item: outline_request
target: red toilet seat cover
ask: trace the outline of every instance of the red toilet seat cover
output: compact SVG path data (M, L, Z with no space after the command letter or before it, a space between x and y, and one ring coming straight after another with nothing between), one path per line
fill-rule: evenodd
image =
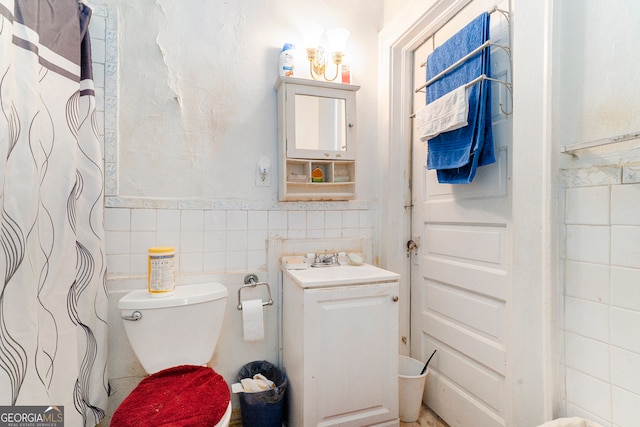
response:
M225 413L229 404L230 396L228 385L221 376L209 367L183 365L162 370L142 380L129 396L122 402L113 415L111 422L111 427L192 426L197 427L212 426L219 422Z

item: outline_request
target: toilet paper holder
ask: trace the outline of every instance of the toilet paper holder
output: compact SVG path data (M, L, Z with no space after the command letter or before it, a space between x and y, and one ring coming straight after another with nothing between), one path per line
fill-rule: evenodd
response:
M237 310L242 310L242 305L241 294L243 289L250 287L254 288L257 286L266 286L268 291L268 300L262 302L262 306L273 305L274 303L271 296L271 288L267 282L258 282L258 277L254 274L249 274L245 276L244 281L245 285L238 289L238 301Z

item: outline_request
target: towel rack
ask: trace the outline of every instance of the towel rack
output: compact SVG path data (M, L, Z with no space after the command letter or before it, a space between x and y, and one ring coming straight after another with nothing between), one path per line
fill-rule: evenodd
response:
M487 12L490 15L496 12L498 12L502 14L505 18L509 24L509 29L510 27L510 16L508 11L501 9L497 6L493 6L495 7L493 8ZM497 45L497 44L494 46L500 47L504 49L510 54L510 48L502 45ZM425 61L420 64L420 67L425 67L427 63Z
M243 289L251 287L254 288L258 286L266 286L268 291L268 300L262 302L262 306L273 305L274 303L271 296L271 288L267 282L258 282L258 277L254 274L248 274L244 279L245 285L238 289L238 301L237 310L242 310L242 305L241 294Z
M481 52L485 49L494 46L505 50L509 58L510 64L512 60L510 47L495 43L490 40L488 40L455 62L427 81L413 92L417 93L427 89L426 88L460 66L475 55ZM502 84L507 88L511 96L513 96L512 83L492 78L484 74L465 84L465 88L473 85L483 80L486 80ZM490 15L496 12L501 13L505 18L509 24L509 32L510 30L510 17L509 12L501 9L496 6L487 12ZM507 112L503 108L501 103L500 108L503 113L507 115L512 114ZM423 67L426 66L426 61L419 66ZM408 117L413 118L415 117L415 112Z
M509 90L510 94L512 94L512 85L507 82L489 77L483 74L465 84L464 87L466 88L470 87L479 82L485 80L496 82L502 84ZM412 113L408 118L415 118L416 113ZM511 114L506 112L502 109L502 105L500 105L501 109L504 114Z
M564 146L560 148L561 153L569 154L575 156L574 152L583 149L592 148L611 144L640 138L640 131L638 131L629 133L608 138L600 139L587 142L572 144Z

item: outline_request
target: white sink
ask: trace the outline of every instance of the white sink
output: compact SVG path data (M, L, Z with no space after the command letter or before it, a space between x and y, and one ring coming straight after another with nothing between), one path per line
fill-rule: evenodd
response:
M400 275L368 264L358 266L348 265L344 265L328 267L310 268L302 270L284 270L284 274L288 275L296 283L303 288L311 288L328 287L350 285L359 285L365 283L376 283L396 281L400 280Z

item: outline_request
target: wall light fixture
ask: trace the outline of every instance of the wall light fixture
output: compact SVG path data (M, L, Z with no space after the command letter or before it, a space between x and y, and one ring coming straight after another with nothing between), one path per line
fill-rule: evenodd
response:
M327 81L332 81L336 79L339 73L339 68L343 60L345 44L351 32L343 28L332 28L327 30L326 34L329 44L332 61L336 66L335 73L332 78L328 78L326 72L328 61L325 49L321 44L321 38L324 32L323 27L318 24L313 23L305 25L302 29L303 36L310 68L309 68L311 77L315 80L322 78Z

